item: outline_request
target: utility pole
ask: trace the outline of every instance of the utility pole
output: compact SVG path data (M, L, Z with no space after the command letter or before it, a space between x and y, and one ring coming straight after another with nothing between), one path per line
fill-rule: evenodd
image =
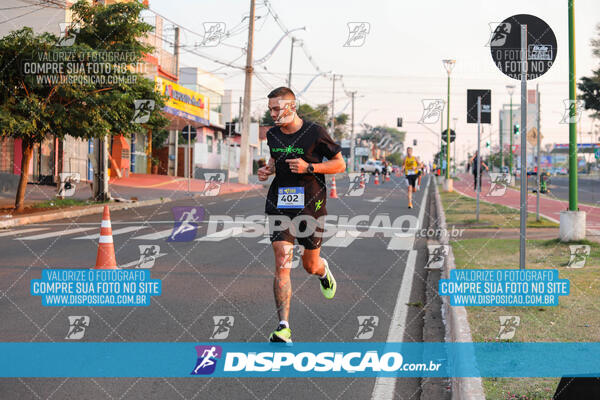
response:
M293 56L294 44L296 39L293 36L291 39L291 47L290 58L289 71L287 87L291 89L292 70L293 60Z
M351 104L352 108L351 121L351 140L350 153L351 151L350 158L350 172L354 172L355 170L355 134L354 127L355 105L355 101L354 103L356 91L352 91L354 92L351 92Z
M174 31L174 47L175 69L175 74L177 78L177 82L178 84L179 74L179 58L180 50L179 52L180 46L180 28L177 26L175 26Z
M540 115L541 111L540 97L539 88L539 83L536 86L536 91L537 97L536 101L538 110L537 117L537 150L536 148L537 156L537 172L536 176L537 180L537 187L536 194L537 192L536 207L536 221L540 221L540 188L541 166L540 157L541 135L541 128L540 124L541 119Z
M499 112L499 137L500 157L500 171L503 172L504 163L503 148L503 123L502 119L503 113L501 109Z
M472 167L476 169L476 182L475 186L476 192L476 221L479 221L480 215L480 203L481 181L481 164L482 156L480 147L481 139L481 99L480 95L477 99L477 163Z
M253 71L252 63L253 63L253 43L255 12L255 0L250 0L250 11L249 20L247 54L244 96L241 143L240 164L238 182L244 184L248 183L249 168L248 163L250 155L249 152L250 116L252 79Z
M333 86L332 87L332 99L331 114L330 131L330 135L333 139L334 135L334 124L335 116L334 112L335 100L335 86L336 74L333 74L332 77Z

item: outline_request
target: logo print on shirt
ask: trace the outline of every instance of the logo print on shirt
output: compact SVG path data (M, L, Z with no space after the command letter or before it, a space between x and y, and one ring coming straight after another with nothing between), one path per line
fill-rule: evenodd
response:
M318 211L320 209L323 202L323 200L318 200L317 202L316 200L315 207L315 211Z
M304 152L302 148L294 147L292 145L288 145L290 146L279 148L273 148L272 151L275 152L281 152L286 154L287 155L292 153L303 154L304 154Z

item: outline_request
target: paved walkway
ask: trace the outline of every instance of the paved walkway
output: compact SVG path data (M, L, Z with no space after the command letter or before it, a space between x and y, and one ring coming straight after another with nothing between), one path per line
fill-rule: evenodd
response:
M489 175L483 174L482 187L480 198L482 200L491 203L495 203L518 209L520 206L520 191L509 188L503 196L488 196L490 185ZM540 196L540 214L547 218L556 222L560 221L560 212L568 209L568 202L550 198L544 195ZM590 235L595 236L600 236L600 207L596 207L582 204L580 204L579 209L586 212L586 227ZM476 197L476 193L473 188L473 175L464 173L459 175L460 180L454 180L454 187L456 191L464 195L474 198ZM536 213L536 194L529 193L527 199L527 208L529 212Z
M140 201L164 198L177 199L183 199L192 195L197 195L204 191L206 182L204 180L192 179L189 186L190 192L188 192L188 178L175 177L162 175L138 174L131 174L126 178L112 178L109 182L109 191L112 197L130 200L134 198ZM57 187L48 185L28 184L25 197L25 207L41 202L56 199ZM264 188L262 184L258 184L257 177L253 176L249 180L255 184L246 185L232 182L220 185L219 195ZM82 182L76 185L75 194L69 198L81 200L89 200L92 196L91 184ZM14 206L16 192L2 192L0 196L0 210L0 214L7 212Z

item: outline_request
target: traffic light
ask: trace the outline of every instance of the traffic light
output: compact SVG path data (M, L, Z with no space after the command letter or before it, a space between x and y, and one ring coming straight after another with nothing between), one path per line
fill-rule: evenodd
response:
M515 124L513 128L513 134L518 135L520 131L520 126L519 124Z
M398 119L397 117L397 127L402 127L403 123L403 118L399 117Z
M413 141L413 146L417 146L417 141L415 138Z

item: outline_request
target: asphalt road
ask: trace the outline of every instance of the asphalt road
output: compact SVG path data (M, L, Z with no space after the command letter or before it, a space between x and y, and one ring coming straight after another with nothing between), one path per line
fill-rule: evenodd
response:
M578 199L582 202L597 206L600 205L600 178L595 178L581 177L578 177ZM568 201L569 197L569 180L568 176L552 176L550 183L550 195L562 200Z
M151 269L152 278L162 279L162 295L152 298L152 305L145 307L44 307L39 298L30 295L30 280L40 278L41 270L49 268L88 268L94 265L97 250L100 216L96 215L21 227L0 233L0 340L4 342L66 342L69 315L89 315L90 321L81 342L219 342L213 338L214 316L233 316L234 324L223 342L263 342L277 325L272 289L274 263L271 247L265 237L251 238L236 236L224 238L207 235L207 220L218 215L235 216L263 215L265 190L201 199L182 200L155 206L116 211L111 216L117 263L132 268L140 257L139 245L159 245L161 254ZM292 271L293 293L290 320L294 341L422 341L424 290L425 283L426 241L407 229L405 234L395 239L378 232L374 237L334 237L324 240L322 252L339 284L335 298L327 302L321 295L316 278L307 275L301 266ZM73 398L182 399L370 399L376 389L376 378L333 379L289 378L283 379L151 378L20 378L0 380L0 398L21 399ZM327 208L330 215L347 216L367 215L371 225L376 215L387 216L393 221L398 217L427 220L424 197L426 183L416 195L414 210L407 209L404 179L394 178L378 187L370 183L362 196L345 196L349 180L337 181L340 199L328 199ZM199 224L196 240L185 242L166 241L173 227L172 206L202 206L205 210L204 222ZM397 379L393 399L420 399L420 379ZM379 322L369 339L357 338L359 316L376 316ZM406 268L415 270L409 296L396 304ZM394 314L404 317L392 322ZM350 228L339 226L339 231Z

